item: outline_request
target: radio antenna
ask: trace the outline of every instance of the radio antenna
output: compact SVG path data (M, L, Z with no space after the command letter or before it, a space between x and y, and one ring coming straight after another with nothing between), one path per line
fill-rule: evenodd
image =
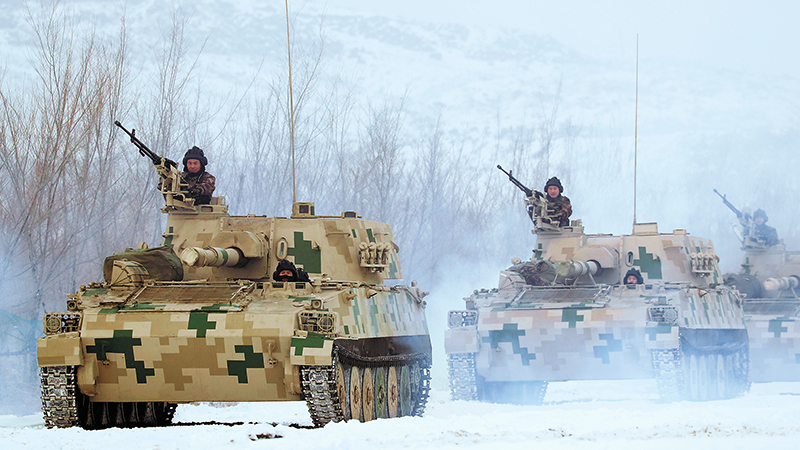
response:
M639 41L639 37L637 33L636 48L636 80L635 87L636 85L635 106L635 122L634 145L634 188L633 211L633 224L635 225L637 221L636 217L637 195L637 179L638 157L638 61Z
M289 104L290 126L291 151L292 153L292 187L293 203L296 202L295 155L294 119L293 92L291 56L291 46L289 21L288 0L285 0L286 19L287 27L287 50L288 56L289 80Z

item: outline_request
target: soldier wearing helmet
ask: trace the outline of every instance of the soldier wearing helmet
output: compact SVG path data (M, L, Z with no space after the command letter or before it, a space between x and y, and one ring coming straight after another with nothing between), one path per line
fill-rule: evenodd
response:
M548 212L554 219L559 221L559 226L563 227L569 225L569 218L572 212L571 202L568 197L562 195L563 191L563 187L560 181L557 177L552 177L546 182L544 189L545 196L548 202Z
M208 162L202 149L194 146L186 152L183 161L184 167L183 178L188 184L189 197L195 198L195 205L209 204L213 193L215 189L215 177L204 170Z
M279 261L276 269L273 274L273 278L275 281L286 282L310 282L310 279L306 271L302 269L298 269L291 261L285 259Z
M768 217L763 209L757 209L753 214L753 218L752 237L768 246L773 246L778 244L779 242L778 236L776 231L773 227L766 225Z
M624 285L630 285L643 284L644 282L643 278L639 270L635 268L630 268L625 275L624 280Z

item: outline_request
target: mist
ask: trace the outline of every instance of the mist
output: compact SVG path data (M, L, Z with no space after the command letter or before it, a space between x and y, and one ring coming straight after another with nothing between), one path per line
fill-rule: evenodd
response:
M800 250L799 211L785 206L800 190L795 178L800 121L795 100L800 89L797 54L800 31L787 18L797 16L797 5L739 2L720 7L681 2L575 2L505 1L482 3L410 1L400 5L353 0L290 2L296 119L298 201L315 201L317 213L337 215L346 209L393 225L406 284L415 279L428 292L428 320L434 346L434 387L446 387L442 335L448 309L460 308L473 289L495 287L499 273L515 257L529 260L535 241L520 192L494 167L500 163L529 187L541 190L549 176L559 176L587 233L631 233L634 220L657 223L662 233L678 229L713 240L724 271L737 271L743 256L731 227L736 218L712 191L715 187L739 208L763 208L789 250ZM285 15L282 3L198 1L190 5L142 0L114 3L73 0L56 5L32 3L30 13L16 2L0 1L10 13L0 24L0 88L5 106L2 132L2 242L1 309L2 413L36 410L35 341L44 311L63 311L66 298L82 284L100 280L103 257L143 242L157 246L164 226L152 166L112 130L118 118L156 152L177 160L194 144L204 149L231 213L289 216L292 196ZM105 92L72 140L47 146L31 141L24 158L10 157L22 148L10 136L44 136L57 111L32 108L51 82L41 75L65 61L42 59L42 37L35 26L52 7L58 12L56 23L73 31L55 54L92 62L85 83L102 73L118 88ZM59 201L32 203L29 194L42 185ZM56 169L24 162L53 160L66 162L62 179ZM30 128L13 128L22 110ZM638 106L636 102L637 34L639 42ZM95 53L85 53L91 37Z

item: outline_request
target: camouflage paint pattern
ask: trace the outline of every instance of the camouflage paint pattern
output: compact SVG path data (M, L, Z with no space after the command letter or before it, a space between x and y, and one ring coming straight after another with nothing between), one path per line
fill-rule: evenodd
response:
M477 314L476 322L452 327L444 333L446 353L476 353L476 372L487 381L551 381L585 379L618 379L649 378L654 376L651 350L667 350L680 348L680 329L743 329L745 325L740 299L734 290L721 285L722 278L710 240L690 236L682 230L667 234L658 233L653 223L626 236L585 235L580 225L559 232L539 233L532 264L543 261L554 264L566 261L592 261L603 269L591 276L579 276L560 281L557 286L529 285L514 268L502 272L498 289L476 291L467 301L468 308ZM643 285L622 286L623 276L632 267L640 269L645 281ZM451 314L468 314L454 310Z
M769 247L746 240L743 246L745 257L739 274L726 274L726 283L745 291L748 296L745 300L745 320L750 341L750 357L751 379L756 382L787 381L800 381L800 301L797 288L767 290L762 283L771 278L794 278L800 280L800 251L787 251L783 243ZM756 278L750 283L758 283L758 286L742 285L741 275L749 275Z
M400 277L400 268L390 226L354 218L308 216L290 219L249 216L229 216L224 205L203 205L199 212L171 211L164 241L178 253L190 246L236 248L248 261L242 267L189 267L184 263L185 278L182 282L92 283L70 296L70 309L80 315L80 331L50 334L38 340L39 366L78 365L78 388L97 402L164 401L168 402L298 400L301 390L299 375L300 365L331 365L333 344L337 340L395 337L428 337L422 292L414 287L381 285L383 278ZM280 258L287 258L307 270L314 279L313 283L273 282L271 276ZM363 268L358 246L363 242L390 243L387 259Z
M750 340L750 361L751 379L756 382L787 381L800 381L800 322L797 315L782 315L748 314L746 318L746 323Z

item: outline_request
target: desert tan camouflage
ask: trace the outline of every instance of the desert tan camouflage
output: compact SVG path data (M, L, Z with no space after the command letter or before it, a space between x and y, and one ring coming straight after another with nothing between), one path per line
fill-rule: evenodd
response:
M207 205L164 209L170 214L162 245L181 257L183 278L179 281L155 281L144 263L115 259L110 280L85 285L67 301L69 312L49 314L45 319L46 336L38 341L39 364L43 369L43 401L48 385L73 376L77 385L77 416L67 420L47 417L49 413L60 414L56 401L45 400L46 420L49 426L81 425L87 428L140 425L143 419L113 418L104 423L102 418L129 404L143 405L143 411L154 409L153 405L200 401L266 401L307 399L315 424L353 418L361 420L422 412L427 395L431 348L424 311L426 293L415 286L384 286L383 279L402 277L390 225L359 219L354 212L335 216L315 216L313 203L295 204L292 218L229 215L220 198ZM310 274L312 282L275 282L269 278L281 259L287 259ZM350 399L351 372L359 376L358 383L378 383L370 398L358 391L358 402ZM386 386L385 374L397 370L413 375ZM313 383L323 383L324 398L310 395ZM399 406L392 410L387 400L391 393ZM369 365L368 380L356 368Z
M550 221L537 215L532 218L537 227L537 243L531 261L519 261L501 274L498 288L478 291L466 299L467 310L451 311L445 343L454 398L476 398L493 401L541 402L548 381L587 379L613 379L658 378L663 397L716 398L738 395L747 388L747 337L740 295L724 285L712 243L679 230L669 233L659 233L655 224L636 224L632 236L586 235L579 220L568 227L552 226ZM623 285L625 274L631 267L640 270L645 284ZM727 374L721 378L711 372Z
M783 381L800 381L800 300L797 295L800 284L800 251L787 251L783 243L773 246L767 246L752 240L742 240L745 259L739 272L725 275L725 282L742 292L745 297L744 303L745 321L750 339L751 379L758 382Z

